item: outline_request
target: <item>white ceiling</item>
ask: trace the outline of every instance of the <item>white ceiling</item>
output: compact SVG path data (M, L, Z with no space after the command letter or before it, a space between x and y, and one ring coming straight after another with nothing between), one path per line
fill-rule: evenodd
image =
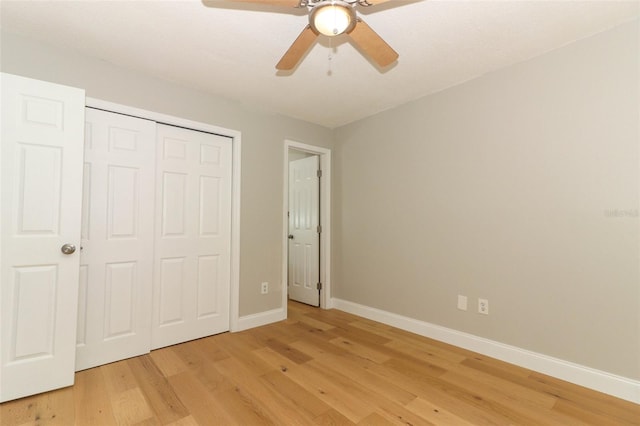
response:
M640 1L411 1L397 0L359 11L361 17L400 54L398 62L383 71L376 68L351 45L346 36L320 39L293 73L276 72L275 65L306 24L308 19L300 10L220 0L56 1L19 1L1 0L1 26L3 30L80 52L121 66L239 102L333 128L393 107L508 65L522 61L638 17Z

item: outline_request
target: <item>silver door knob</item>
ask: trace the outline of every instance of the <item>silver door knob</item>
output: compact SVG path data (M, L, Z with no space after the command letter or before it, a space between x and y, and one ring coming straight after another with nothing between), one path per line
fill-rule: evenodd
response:
M75 252L76 248L75 245L71 244L64 244L61 248L61 252L64 254L69 255Z

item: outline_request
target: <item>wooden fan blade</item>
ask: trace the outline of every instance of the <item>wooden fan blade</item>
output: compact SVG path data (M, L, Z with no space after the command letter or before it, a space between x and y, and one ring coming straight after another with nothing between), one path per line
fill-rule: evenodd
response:
M298 7L300 3L300 0L226 0L229 1L244 3L252 3L266 5L270 5L288 7Z
M367 0L367 3L370 5L375 5L383 3L390 1L391 0Z
M397 60L399 56L397 52L392 48L372 29L365 22L360 19L358 19L357 23L353 30L349 34L349 35L358 47L359 47L373 60L382 67L387 66Z
M309 49L316 39L317 35L308 25L300 34L280 60L276 66L276 69L281 70L290 70L294 68Z

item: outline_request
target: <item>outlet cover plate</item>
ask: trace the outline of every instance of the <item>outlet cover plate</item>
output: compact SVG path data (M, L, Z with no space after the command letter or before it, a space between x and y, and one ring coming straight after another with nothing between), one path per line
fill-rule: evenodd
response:
M490 314L489 313L489 304L487 299L478 299L478 313L486 315Z
M461 310L466 311L467 309L467 297L462 295L458 295L457 306L458 309Z

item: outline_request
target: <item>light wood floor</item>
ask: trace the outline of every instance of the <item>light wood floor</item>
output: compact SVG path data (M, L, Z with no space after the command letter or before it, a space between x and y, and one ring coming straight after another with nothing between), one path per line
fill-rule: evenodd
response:
M291 302L287 321L239 333L227 333L155 351L150 354L76 373L76 384L72 387L2 404L0 408L0 421L2 425L244 425L387 425L486 425L490 424L555 425L595 425L640 424L640 406L457 348L335 310L324 311Z

